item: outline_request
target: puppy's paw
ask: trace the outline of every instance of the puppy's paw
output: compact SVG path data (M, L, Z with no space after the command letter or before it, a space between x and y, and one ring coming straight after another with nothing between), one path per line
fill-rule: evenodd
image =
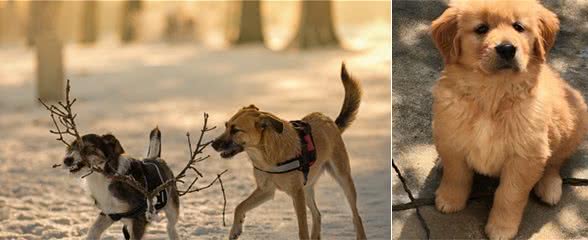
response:
M443 190L447 188L439 188L436 193L435 203L436 207L440 212L447 213L451 213L459 211L465 208L467 201L467 194L459 194L455 192Z
M242 232L242 225L238 224L240 225L233 225L230 231L229 238L231 240L233 240L238 239Z
M558 176L544 176L536 185L534 189L535 194L544 202L550 205L555 205L560 201L562 193L562 179Z
M517 227L507 226L500 226L496 224L492 224L488 223L485 228L485 231L487 235L490 240L506 240L513 239L516 235L518 230Z

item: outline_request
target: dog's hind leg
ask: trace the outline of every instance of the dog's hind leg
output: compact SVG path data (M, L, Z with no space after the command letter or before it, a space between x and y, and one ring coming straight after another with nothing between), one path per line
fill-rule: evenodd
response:
M88 233L87 238L88 239L100 239L101 236L104 231L114 223L114 222L110 217L103 214L100 214L93 224Z
M357 196L355 187L351 176L348 157L346 153L339 154L339 159L333 159L333 161L326 164L326 168L328 173L336 180L343 190L352 211L353 218L353 222L355 227L356 233L356 239L367 239L364 229L362 221L357 208ZM333 162L338 161L337 164Z
M312 215L312 224L311 239L320 239L321 225L321 215L315 201L314 187L315 186L311 185L305 188L305 195L306 203L310 210Z
M169 238L169 239L174 240L179 239L176 229L176 223L178 222L179 216L179 205L171 202L164 209L166 215L167 221L167 230Z
M147 222L143 214L140 217L132 219L131 230L131 239L134 240L138 240L142 239L145 233L146 229Z

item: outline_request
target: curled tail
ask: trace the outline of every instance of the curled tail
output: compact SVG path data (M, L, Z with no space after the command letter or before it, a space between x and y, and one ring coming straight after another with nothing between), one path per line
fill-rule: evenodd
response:
M347 71L344 63L342 63L341 72L341 78L345 91L345 96L341 110L335 121L336 124L340 130L342 132L351 125L351 124L355 119L360 105L362 92L359 82L354 79Z

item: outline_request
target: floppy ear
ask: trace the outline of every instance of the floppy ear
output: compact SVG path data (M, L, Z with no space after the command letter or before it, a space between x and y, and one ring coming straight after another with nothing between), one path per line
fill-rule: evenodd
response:
M261 115L256 125L257 127L261 129L266 129L267 127L271 127L278 133L282 133L283 131L283 125L282 121L270 115Z
M110 134L102 135L102 139L104 143L107 147L107 149L105 153L109 159L117 159L119 156L125 152L121 145L114 135Z
M253 109L257 111L259 111L259 108L254 105L255 104L251 104L248 106L242 108L245 109Z
M550 49L554 45L557 33L559 30L559 21L556 14L555 14L546 8L542 6L538 6L538 17L539 21L538 24L539 30L537 38L534 45L534 49L537 55L541 61L546 61L546 56Z
M457 35L458 31L458 9L451 7L444 11L442 15L433 21L431 25L431 34L436 46L439 50L443 56L445 64L455 61L455 59L459 54L460 48L460 44L459 39Z

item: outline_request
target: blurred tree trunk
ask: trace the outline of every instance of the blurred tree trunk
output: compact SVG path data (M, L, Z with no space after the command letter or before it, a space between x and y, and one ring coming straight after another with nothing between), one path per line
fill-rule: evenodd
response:
M338 45L339 41L335 33L334 28L332 12L332 2L329 0L320 0L318 1L301 1L302 7L300 16L300 20L297 33L295 37L289 45L289 48L296 48L305 49L315 47L320 47L332 45Z
M261 17L260 4L260 0L245 0L241 2L240 20L239 25L238 35L235 41L236 44L251 43L263 43L264 38L263 37L262 24Z
M137 39L139 25L140 23L140 12L142 8L142 2L138 0L126 0L123 6L123 10L121 22L121 41L124 43L128 43L133 41Z
M30 1L28 9L29 13L28 20L27 35L26 42L27 46L32 47L34 46L35 30L35 23L39 21L38 19L39 17L39 10L38 4L35 3L35 1Z
M94 0L88 0L83 3L82 18L82 22L80 32L81 32L80 41L82 43L96 43L98 36L98 16L97 12L98 6L97 8L98 3Z
M37 97L45 100L52 101L61 100L64 96L64 78L63 67L62 44L58 34L58 21L60 2L56 1L31 1L31 13L37 13L31 16L31 30L36 49L37 79Z

